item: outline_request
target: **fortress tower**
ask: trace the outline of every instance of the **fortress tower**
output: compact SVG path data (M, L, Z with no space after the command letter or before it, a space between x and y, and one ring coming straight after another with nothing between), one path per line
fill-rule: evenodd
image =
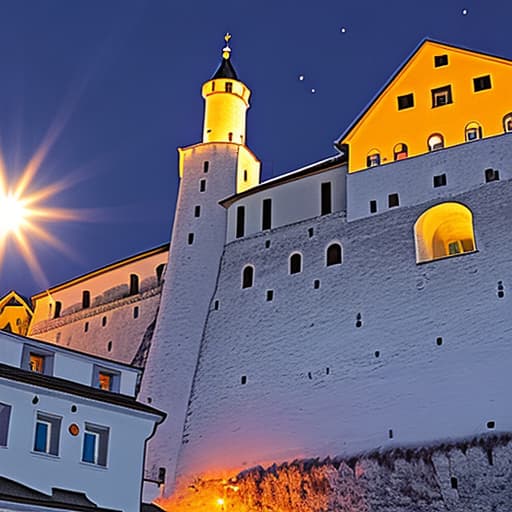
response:
M205 103L203 139L201 143L179 149L179 164L180 184L169 256L170 265L166 274L157 324L143 379L140 401L154 404L171 413L149 447L147 471L150 477L172 484L178 455L181 447L186 412L203 336L204 327L209 310L216 307L212 300L216 287L220 261L224 248L227 219L227 212L218 202L224 198L247 189L259 183L260 163L246 145L246 114L250 92L247 86L239 80L231 63L228 33L220 65L211 79L203 84L202 93Z

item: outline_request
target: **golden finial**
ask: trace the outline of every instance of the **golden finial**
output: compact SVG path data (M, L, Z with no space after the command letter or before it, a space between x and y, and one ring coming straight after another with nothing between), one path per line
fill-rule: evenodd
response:
M229 41L231 38L232 37L231 34L227 33L226 34L224 37L225 43L226 41L226 46L224 47L222 51L222 55L225 60L228 60L230 56L231 50L231 49L229 46Z

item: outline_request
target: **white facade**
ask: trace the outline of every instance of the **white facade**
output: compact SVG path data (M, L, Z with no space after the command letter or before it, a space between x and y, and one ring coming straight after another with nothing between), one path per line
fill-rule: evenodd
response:
M102 508L135 512L140 511L145 442L153 434L157 424L162 421L163 415L156 410L138 403L134 398L138 370L123 365L81 354L45 343L0 332L0 457L2 476L48 495L52 494L54 488L85 493L88 499ZM92 388L95 373L100 368L118 379L118 391ZM41 373L23 368L28 350L33 354L45 357L45 371Z

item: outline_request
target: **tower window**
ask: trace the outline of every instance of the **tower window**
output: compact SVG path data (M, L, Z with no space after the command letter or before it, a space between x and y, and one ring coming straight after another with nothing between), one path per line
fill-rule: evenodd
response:
M432 98L432 108L443 106L449 104L453 102L452 98L452 94L451 85L448 85L443 87L434 89L431 90Z
M444 55L438 55L434 57L434 66L436 67L440 67L448 65L448 55L446 54L442 54Z
M89 322L85 322L84 327L84 332L88 332L89 326Z
M487 75L479 77L473 79L473 82L474 92L476 92L484 90L491 89L492 85L491 84L491 79L490 75Z
M134 295L139 293L139 277L135 274L130 274L130 289L129 293L130 295Z
M226 82L225 85L225 92L231 93L232 91L232 86L233 86L232 82Z
M369 202L370 212L371 213L376 213L377 211L377 202L376 200L372 200Z
M435 188L443 186L446 186L447 181L446 178L446 174L442 173L444 174L434 176L433 179L433 187Z
M243 289L252 287L253 286L254 278L254 269L255 268L250 265L246 265L248 266L245 266L242 272L242 287Z
M394 194L389 194L388 199L388 205L390 208L399 206L399 197L398 193L392 193Z
M321 215L330 214L332 211L331 182L321 183Z
M302 257L300 253L295 253L290 256L289 261L289 274L294 274L301 273L302 271Z
M162 279L165 268L165 264L161 264L156 267L156 271L157 283L159 285L162 283Z
M188 245L192 245L194 241L194 233L189 233L188 236Z
M408 108L412 108L414 105L414 97L413 92L409 94L400 96L397 97L398 109L399 110L407 109Z
M136 319L139 317L139 307L137 306L135 306L133 310L133 318Z
M108 317L104 316L102 318L102 326L105 327L107 323L107 318Z
M326 266L338 265L342 263L342 250L341 245L337 243L333 243L327 248L326 257Z
M262 229L264 230L271 229L271 222L272 204L272 200L270 199L264 199L262 205Z
M238 206L237 209L236 230L236 238L240 238L244 236L245 232L245 207L243 206Z
M194 217L199 218L200 216L200 206L198 205L196 205L194 209Z
M0 402L0 446L7 446L8 433L9 427L11 410L11 406Z
M90 306L90 292L86 290L82 292L82 308L89 308Z
M201 179L199 183L199 188L200 192L205 192L206 190L206 179Z
M248 175L247 170L244 170L243 173L243 181L246 182L247 182L248 178Z
M209 161L204 161L203 166L203 171L204 173L208 173L209 169Z

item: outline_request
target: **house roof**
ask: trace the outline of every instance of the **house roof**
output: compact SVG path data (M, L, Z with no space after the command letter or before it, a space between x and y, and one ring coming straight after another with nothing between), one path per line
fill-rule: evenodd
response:
M41 374L0 363L0 380L5 379L23 383L47 389L50 389L77 396L123 407L129 409L143 412L155 415L160 417L159 424L165 419L166 414L159 410L136 401L133 397L96 388L60 378Z
M512 61L503 57L489 53L480 51L476 51L462 46L458 46L448 43L426 37L422 40L406 58L396 69L389 78L357 116L334 143L336 148L343 150L343 146L342 141L346 138L365 116L380 96L383 95L407 65L414 57L426 44L431 43L447 49L457 50L477 55L489 57L500 60L509 64L512 63Z
M7 306L23 306L27 311L32 316L32 311L29 305L30 301L26 298L18 293L14 290L12 290L0 298L0 312Z
M88 512L88 511L101 512L119 512L112 509L108 509L99 507L87 497L85 493L56 488L52 488L52 495L43 493L13 480L0 476L0 501L5 501L36 506Z

